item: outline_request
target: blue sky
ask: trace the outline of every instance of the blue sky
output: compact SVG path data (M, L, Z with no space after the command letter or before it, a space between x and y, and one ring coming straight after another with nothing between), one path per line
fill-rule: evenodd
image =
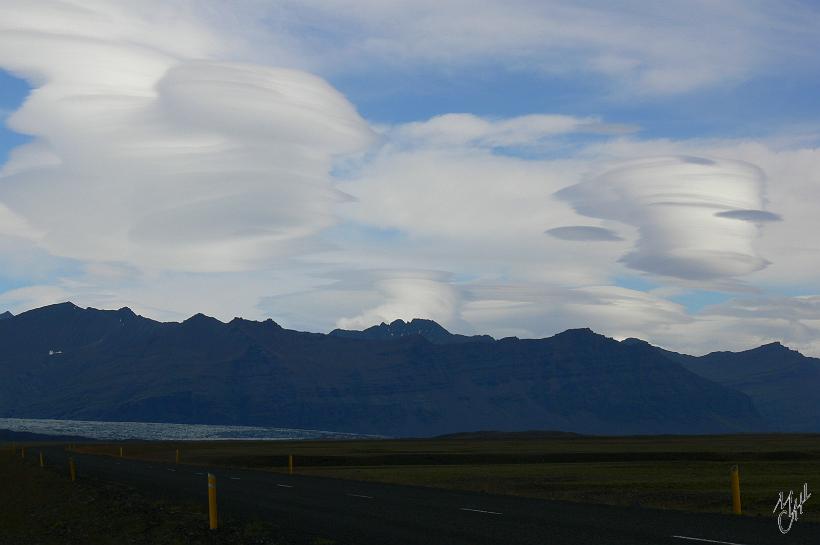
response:
M456 73L433 70L406 71L396 70L364 77L360 74L335 76L329 80L350 98L365 118L377 123L398 123L414 121L453 112L467 112L482 116L509 117L541 112L583 116L592 114L606 118L609 122L639 125L643 136L651 138L734 137L762 137L800 125L815 126L820 118L820 103L816 100L814 91L820 87L820 76L815 72L755 76L748 81L689 94L632 99L609 94L606 78L598 77L571 78L510 71L498 66L489 66Z
M26 137L7 128L5 122L6 117L15 109L20 106L31 89L24 80L17 78L5 71L0 71L0 113L4 122L0 130L0 163L5 163L10 150L26 142Z
M456 332L536 337L583 325L617 338L633 336L692 353L745 348L775 339L820 356L820 243L804 235L820 229L814 206L820 196L820 61L816 57L820 11L812 2L598 2L478 0L466 9L462 2L341 0L289 2L147 2L129 6L113 1L32 3L10 0L0 10L0 38L0 111L9 124L0 131L0 308L16 312L63 300L104 308L130 307L153 318L178 320L200 311L220 317L274 318L286 326L317 331L417 317L433 318Z

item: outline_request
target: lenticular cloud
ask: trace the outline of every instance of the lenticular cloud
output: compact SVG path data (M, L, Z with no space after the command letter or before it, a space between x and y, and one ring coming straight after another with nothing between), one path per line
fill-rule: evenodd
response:
M577 212L590 217L619 221L638 228L639 238L633 250L621 259L629 267L651 273L695 281L710 281L730 278L750 273L765 267L768 262L756 252L754 246L760 227L752 222L734 220L731 215L724 212L739 210L761 210L764 206L764 174L756 167L744 162L681 156L650 158L629 162L611 169L591 179L562 190L556 195L570 202Z
M153 268L198 271L244 270L306 249L305 238L333 223L333 204L346 198L331 185L329 174L334 156L364 149L370 142L372 132L345 98L322 79L300 71L215 60L227 54L227 42L190 18L151 18L148 9L107 2L92 2L81 8L71 3L51 2L30 10L26 5L0 5L0 67L26 78L34 89L21 108L8 119L12 129L34 136L33 142L15 150L0 176L0 203L18 222L12 231L0 223L1 234L33 238L51 254L85 260L120 261Z

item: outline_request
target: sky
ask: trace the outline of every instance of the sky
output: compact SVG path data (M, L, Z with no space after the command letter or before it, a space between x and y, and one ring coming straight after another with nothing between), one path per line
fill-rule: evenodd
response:
M810 355L820 356L820 90L820 7L816 2L785 0L670 1L416 0L143 0L0 0L0 309L16 313L62 300L97 308L128 308L154 319L177 322L200 311L224 320L272 318L285 327L320 332L419 317L433 319L454 332L543 338L572 327L586 327L615 338L635 337L690 354L747 349L776 340Z

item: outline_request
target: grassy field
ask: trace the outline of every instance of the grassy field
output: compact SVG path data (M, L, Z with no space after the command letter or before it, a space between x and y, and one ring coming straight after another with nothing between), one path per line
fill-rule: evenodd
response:
M125 443L126 456L172 463L179 447L183 463L214 465L286 471L288 454L294 456L297 473L343 478L437 487L572 501L727 513L731 512L729 470L732 464L739 464L744 514L771 516L779 491L798 490L807 481L810 490L820 482L820 435L736 435L732 436L590 437L562 437L535 439L483 439L285 442ZM79 446L82 451L117 455L122 443ZM803 520L820 522L820 498L816 507L812 498L805 504Z
M102 545L117 544L150 545L226 545L231 544L280 545L294 543L325 544L331 541L306 539L301 541L281 538L277 528L261 522L238 522L222 517L220 531L208 531L206 508L202 505L173 503L148 499L128 487L83 478L73 483L68 479L67 468L38 467L36 446L29 446L26 460L21 460L18 454L0 444L0 545Z

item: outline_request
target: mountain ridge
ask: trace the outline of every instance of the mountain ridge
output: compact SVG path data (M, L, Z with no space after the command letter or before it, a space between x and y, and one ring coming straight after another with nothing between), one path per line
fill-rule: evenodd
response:
M236 318L226 323L199 313L181 322L158 322L138 315L129 309L97 310L66 303L32 310L0 322L0 416L102 420L135 420L190 423L253 424L403 436L434 435L484 429L506 432L545 429L594 434L711 433L778 430L776 419L759 413L760 391L750 395L692 364L700 358L672 353L641 341L616 341L585 328L569 330L545 339L529 339L456 336L431 320L394 321L364 335L307 333L285 329L272 320L258 321Z

